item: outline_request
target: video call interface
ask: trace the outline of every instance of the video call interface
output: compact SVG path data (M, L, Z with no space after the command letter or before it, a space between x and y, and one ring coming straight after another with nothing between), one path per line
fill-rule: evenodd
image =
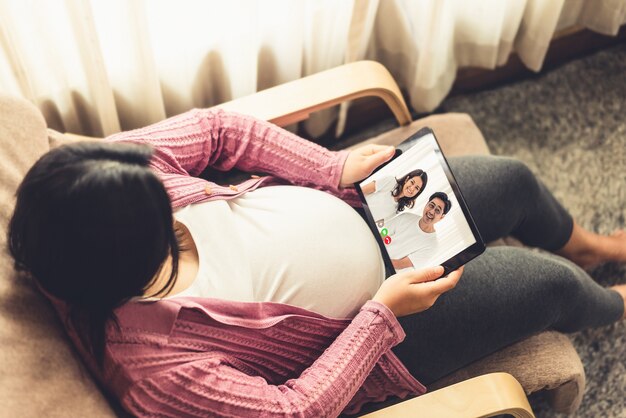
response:
M364 196L378 232L396 271L421 268L440 265L476 242L474 237L442 165L446 164L432 132L417 140L416 144L359 184Z

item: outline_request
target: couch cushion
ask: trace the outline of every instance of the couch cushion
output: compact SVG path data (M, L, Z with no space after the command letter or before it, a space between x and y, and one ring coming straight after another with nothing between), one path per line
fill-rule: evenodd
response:
M432 115L413 121L411 124L393 129L349 147L354 148L367 144L372 143L395 146L423 127L429 127L433 130L445 156L449 156L473 154L489 154L489 150L482 134L469 115L462 113L448 113Z
M511 374L517 379L528 394L544 390L550 391L549 398L551 405L556 412L563 413L572 413L580 406L585 386L585 373L582 363L569 338L563 334L553 331L545 331L503 349L441 379L430 386L428 390L435 390L470 378L489 373L504 371Z
M46 152L49 148L45 122L37 108L24 100L0 96L0 310L0 408L2 416L44 416L48 417L85 416L115 416L108 404L74 353L51 307L28 280L14 271L12 261L7 252L6 237L8 221L13 209L15 191L25 173L41 154Z

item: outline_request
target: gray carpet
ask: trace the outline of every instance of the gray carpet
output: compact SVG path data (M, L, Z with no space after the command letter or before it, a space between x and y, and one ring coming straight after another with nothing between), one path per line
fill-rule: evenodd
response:
M624 107L626 96L626 44L618 46L566 64L543 75L492 90L448 99L442 106L443 111L467 112L472 116L482 131L493 154L514 156L526 162L564 204L582 226L600 233L609 233L617 228L626 228L626 114ZM612 326L570 335L584 364L588 382L583 404L575 417L626 417L626 320ZM600 283L607 285L626 282L626 265L606 264L589 272ZM540 398L533 398L532 402L538 417L556 417Z
M437 111L470 113L482 131L493 154L513 156L525 161L564 204L582 226L600 233L608 233L617 228L626 228L626 113L623 108L626 97L626 45L623 44L571 62L538 76L491 90L447 99ZM588 383L582 406L574 417L626 417L626 320L614 325L570 335L585 367ZM604 285L626 282L626 265L607 264L590 271L591 276ZM383 122L369 130L352 136L341 143L340 147L395 127L393 120ZM537 417L563 417L552 412L541 397L530 398Z

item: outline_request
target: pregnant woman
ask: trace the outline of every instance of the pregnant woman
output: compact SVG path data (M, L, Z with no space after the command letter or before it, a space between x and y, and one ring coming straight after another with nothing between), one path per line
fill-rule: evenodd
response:
M21 183L9 229L9 247L17 267L29 273L55 306L76 347L104 386L135 416L328 416L357 412L365 403L423 393L426 385L460 367L534 333L550 328L566 332L606 325L623 318L626 284L607 289L596 284L577 264L626 260L626 235L599 236L581 228L522 163L508 158L468 157L449 161L485 240L513 234L524 243L561 254L542 254L521 248L488 248L484 254L445 278L440 267L398 274L385 280L381 253L367 225L351 206L360 204L351 184L361 180L394 154L390 147L369 146L350 152L331 152L268 123L247 116L211 109L191 111L148 127L115 135L102 142L76 143L51 150L35 163ZM208 167L225 171L235 167L255 175L238 185L220 186L198 176Z

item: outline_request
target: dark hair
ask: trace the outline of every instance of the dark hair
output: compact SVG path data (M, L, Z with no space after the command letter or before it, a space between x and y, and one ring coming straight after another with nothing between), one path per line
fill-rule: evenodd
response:
M426 186L428 181L428 176L426 172L421 169L416 169L400 177L400 179L396 178L396 184L394 188L391 193L394 198L398 196L401 192L406 182L410 179L414 177L420 177L422 181L422 186L416 195L412 197L402 197L398 200L397 205L396 213L402 212L406 208L413 208L415 203L415 199L422 193Z
M17 199L8 234L9 249L17 269L28 272L45 291L69 305L67 322L74 327L82 343L102 366L104 354L106 328L109 321L118 326L113 310L134 297L142 295L149 286L153 284L170 253L172 257L172 270L166 285L154 295L169 291L175 282L178 268L179 245L173 223L171 204L163 184L148 167L152 154L151 148L139 145L98 142L81 142L58 147L43 155L27 173L17 191Z
M452 204L450 200L449 199L447 194L443 192L434 192L429 198L428 202L432 201L433 199L437 198L443 201L444 203L443 213L444 215L448 213L451 208Z

